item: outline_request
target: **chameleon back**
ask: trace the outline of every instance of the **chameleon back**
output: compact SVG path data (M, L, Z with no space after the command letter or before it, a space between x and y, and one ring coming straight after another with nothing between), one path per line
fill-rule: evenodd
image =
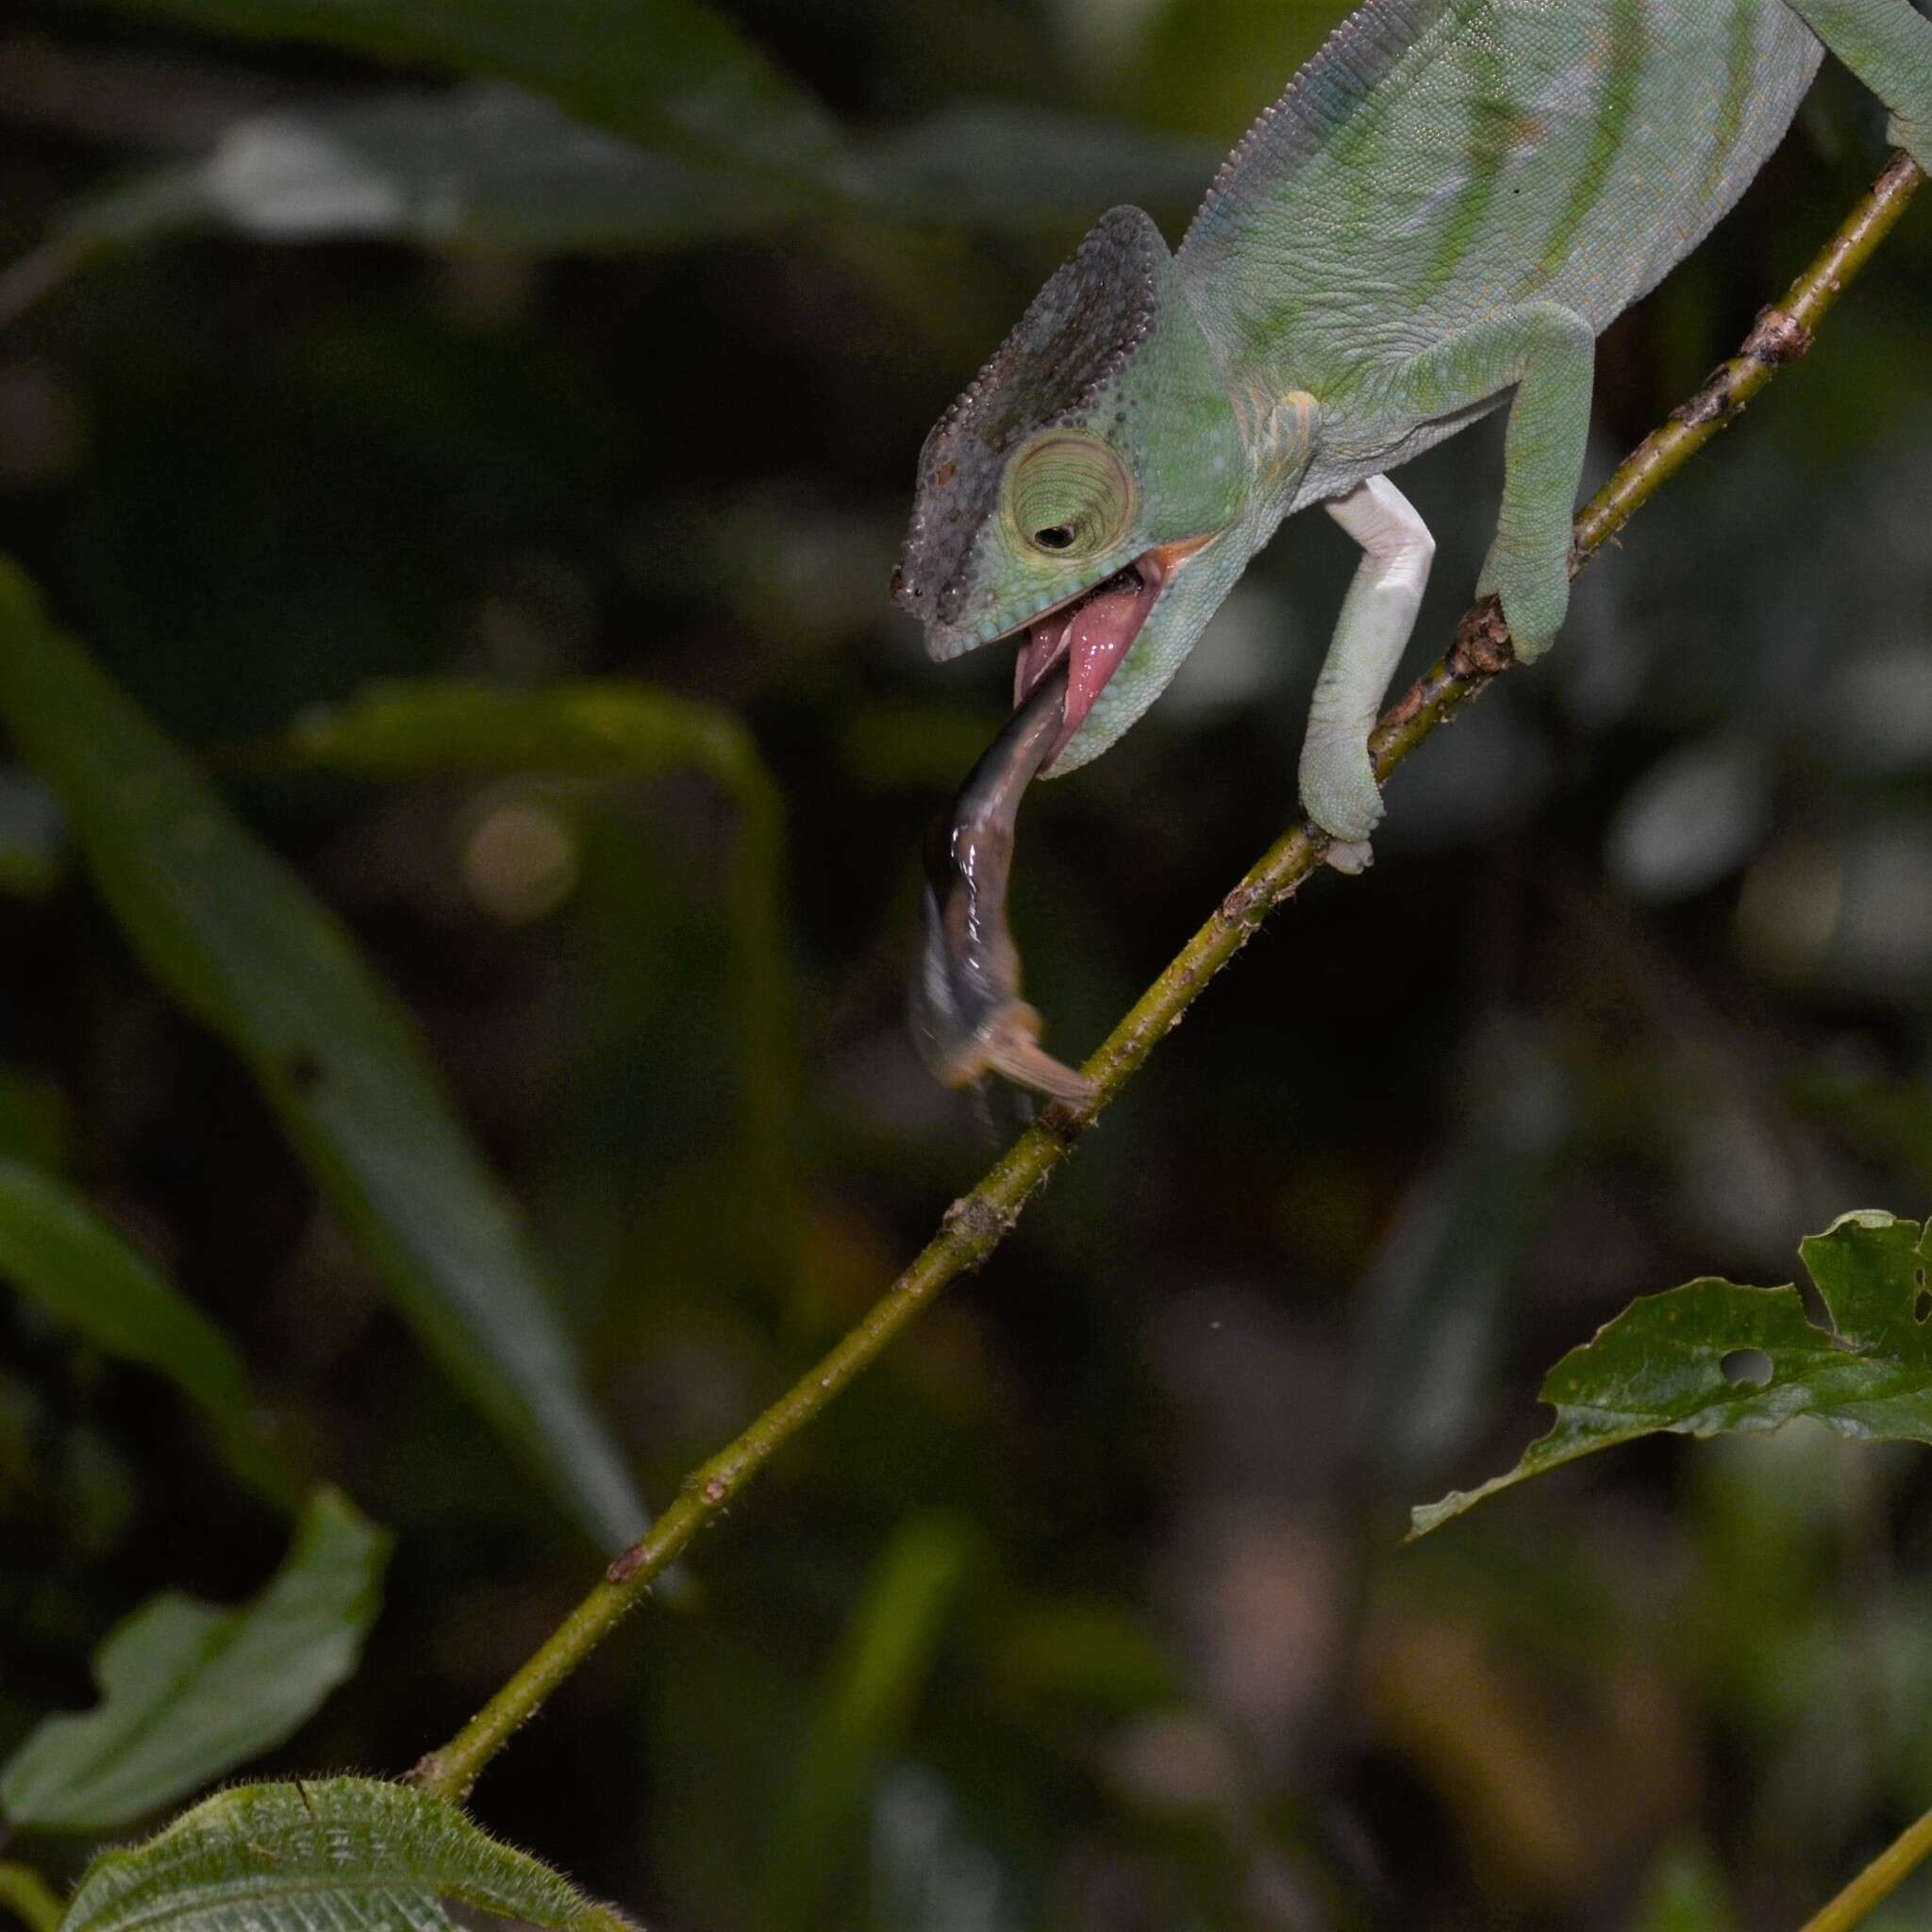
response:
M1216 341L1237 391L1329 392L1511 304L1551 299L1602 327L1657 283L1731 207L1784 135L1822 59L1822 44L1780 0L1369 0L1335 34L1226 161L1176 257L1190 299Z

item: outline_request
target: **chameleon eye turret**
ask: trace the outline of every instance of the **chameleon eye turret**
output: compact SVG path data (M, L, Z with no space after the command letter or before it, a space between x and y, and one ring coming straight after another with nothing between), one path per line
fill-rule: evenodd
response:
M1118 545L1134 514L1134 491L1131 478L1118 455L1102 439L1070 431L1049 431L1034 440L1016 456L1008 470L1003 511L1017 540L1066 566L1108 554Z

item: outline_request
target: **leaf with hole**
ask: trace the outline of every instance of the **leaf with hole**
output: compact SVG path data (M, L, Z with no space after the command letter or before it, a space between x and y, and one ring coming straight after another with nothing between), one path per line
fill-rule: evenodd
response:
M352 1673L375 1611L390 1540L334 1491L321 1491L309 1504L281 1569L258 1599L238 1609L224 1609L179 1594L156 1598L114 1628L97 1651L93 1668L103 1697L94 1711L46 1718L0 1771L0 1807L10 1824L73 1831L113 1829L158 1809L281 1742Z
M206 1416L231 1468L279 1503L291 1506L296 1491L287 1471L258 1432L257 1406L242 1365L225 1335L169 1281L58 1178L24 1162L0 1157L0 1277L42 1303L100 1351L153 1369L172 1380Z
M150 972L243 1058L314 1178L433 1356L496 1429L524 1451L582 1526L605 1548L624 1548L643 1531L645 1513L616 1448L590 1407L566 1339L513 1210L467 1139L407 1012L366 968L349 937L288 868L236 822L182 755L76 645L44 624L34 591L18 572L0 564L0 718L61 796L100 890Z
M589 1899L541 1861L490 1838L454 1807L402 1786L363 1779L341 1777L236 1788L210 1798L142 1845L104 1853L89 1867L70 1903L62 1932L329 1932L346 1926L380 1927L386 1932L450 1932L448 1905L549 1932L623 1932L631 1922Z
M1932 1441L1932 1296L1926 1286L1927 1237L1920 1224L1869 1209L1844 1215L1824 1234L1807 1238L1799 1249L1831 1322L1829 1330L1812 1324L1796 1287L1757 1288L1707 1277L1637 1302L1553 1368L1540 1393L1557 1414L1551 1432L1531 1444L1513 1470L1472 1491L1412 1510L1412 1535L1424 1534L1491 1494L1598 1450L1664 1430L1696 1437L1773 1431L1794 1420L1811 1419L1851 1439Z

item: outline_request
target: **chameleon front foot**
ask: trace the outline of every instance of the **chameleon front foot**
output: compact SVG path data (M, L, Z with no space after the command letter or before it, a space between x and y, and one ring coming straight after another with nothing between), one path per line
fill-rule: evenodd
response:
M1921 122L1894 114L1888 121L1888 138L1894 146L1903 149L1924 173L1932 177L1932 121Z
M1368 840L1354 841L1331 840L1324 854L1324 862L1333 869L1351 876L1357 875L1369 869L1374 859L1372 845Z
M922 952L910 999L913 1029L922 1056L938 1079L949 1087L976 1087L991 1074L1055 1100L1081 1107L1094 1098L1093 1084L1040 1047L1040 1014L1020 996L1020 960L1007 923L1007 891L1019 799L1051 754L1061 733L1069 677L1064 659L1041 681L971 773L949 811L935 824L928 844Z

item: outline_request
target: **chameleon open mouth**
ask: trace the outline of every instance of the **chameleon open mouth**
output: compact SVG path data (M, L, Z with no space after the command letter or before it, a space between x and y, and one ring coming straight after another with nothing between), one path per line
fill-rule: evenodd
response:
M1014 702L1017 709L1063 658L1068 664L1061 726L1042 762L1049 766L1068 745L1141 632L1167 580L1169 562L1158 550L1152 550L1068 603L1033 620L1024 630L1015 668Z

